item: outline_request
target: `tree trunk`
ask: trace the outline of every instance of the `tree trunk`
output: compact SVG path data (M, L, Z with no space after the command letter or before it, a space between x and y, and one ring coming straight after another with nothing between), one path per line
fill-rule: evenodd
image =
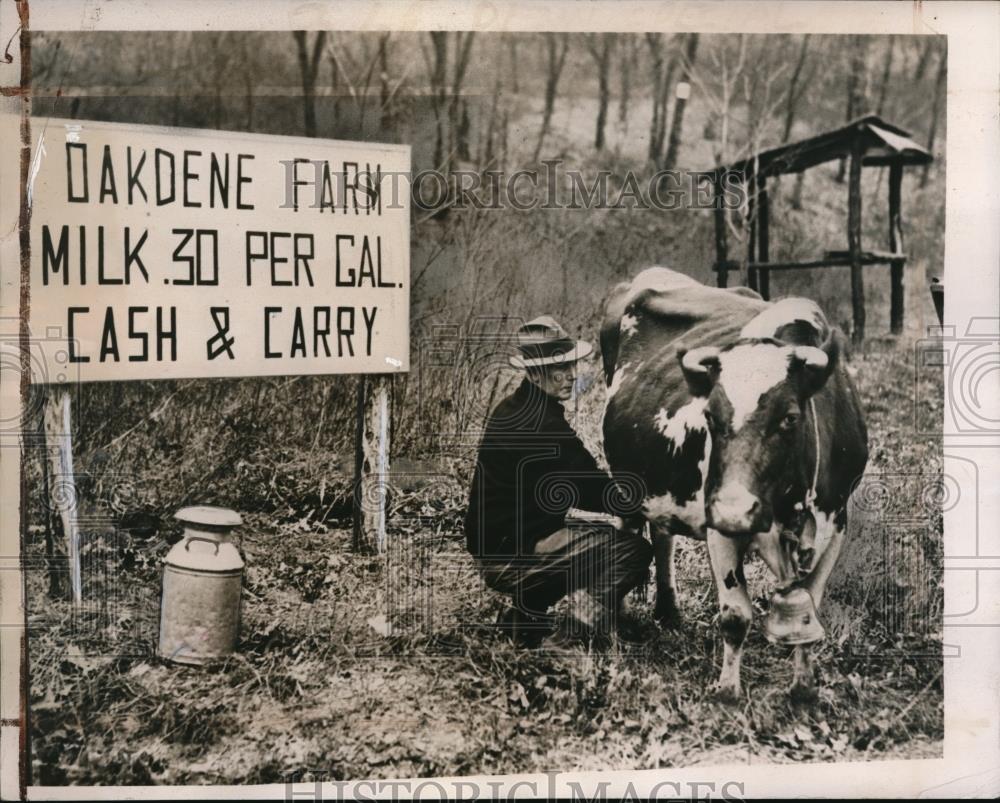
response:
M934 37L928 36L921 51L921 53L914 72L913 79L915 82L923 79L932 54L934 49Z
M308 45L308 32L299 30L293 32L297 47L298 57L303 93L303 114L305 136L312 137L317 136L315 109L315 84L320 56L325 42L326 32L322 31L317 33L313 42L311 54Z
M340 79L340 68L337 60L331 52L329 60L331 69L331 80L332 110L334 125L334 135L342 124L341 117Z
M663 72L663 50L662 35L657 33L646 33L646 40L650 52L651 60L652 95L653 108L649 136L648 156L650 161L655 164L659 157L662 140L658 140L658 133L661 129L660 117L663 112L661 106L662 84L664 79Z
M878 93L878 98L876 106L876 114L882 115L885 105L891 75L894 53L895 39L890 36L882 73Z
M782 142L786 143L791 140L791 135L795 120L799 101L802 95L802 72L807 58L810 35L804 34L799 54L789 84L783 133Z
M567 34L545 33L547 48L547 69L543 118L541 127L533 156L533 162L538 162L544 142L550 127L560 78L565 62L569 45Z
M946 53L942 52L940 56L932 106L927 150L933 153L934 149L942 101L945 95L945 90L947 67ZM920 187L925 188L928 182L930 165L928 164L923 167L921 178Z
M457 147L456 149L458 158L465 161L471 161L471 154L469 144L469 138L471 127L471 121L469 115L467 102L463 99L460 102L460 109L457 133Z
M462 159L468 159L468 129L463 131L461 91L471 52L472 43L475 36L475 32L455 32L454 37L454 64L448 119L449 134L448 139L449 147L448 162L450 167L452 153Z
M669 170L675 167L681 139L684 113L686 102L683 98L675 98L674 110L667 151L663 161L663 168ZM695 62L699 38L697 33L687 34L687 44L684 63L682 67L681 80L686 81L690 80L690 74Z
M659 101L660 113L658 121L658 128L656 134L656 151L651 157L654 165L659 166L663 162L664 148L666 141L666 129L668 117L667 110L671 91L674 86L674 76L676 72L678 60L677 53L672 53L667 63L664 77L660 83Z
M518 43L517 34L507 34L507 40L510 64L510 70L512 89L513 93L518 93L520 89L519 84L519 59L517 51L517 47Z
M253 131L254 113L254 84L256 77L256 65L251 55L251 48L249 42L250 33L244 33L242 38L243 50L243 74L245 94L245 118L244 127L249 131Z
M500 152L499 163L498 167L502 170L507 165L509 151L508 146L509 122L508 111L504 109L501 120Z
M443 170L448 173L444 160L446 144L445 139L445 110L447 67L447 43L448 33L444 31L433 31L429 33L433 50L433 64L431 72L431 96L432 108L435 116L436 130L433 162L435 169Z
M393 127L395 121L393 101L389 81L390 72L389 41L392 33L385 33L380 37L378 54L380 95L379 118L379 128L384 131Z
M618 121L624 131L628 131L628 110L631 93L632 73L636 59L636 44L635 39L627 35L624 41L624 51L621 63L620 76L620 88L618 110Z
M862 112L865 101L864 91L865 83L867 36L855 35L852 39L850 62L850 70L847 88L847 105L846 120L851 121ZM846 160L841 158L837 179L838 183L843 183L846 173Z
M598 152L604 149L606 140L605 136L608 108L610 101L610 66L612 51L615 41L615 34L606 33L598 35L588 35L587 40L588 49L597 66L599 94L595 136L595 148Z
M496 157L497 147L495 143L499 121L499 109L500 99L503 89L500 70L497 72L488 122L485 134L485 154L481 156L481 168L487 170L493 169L493 161Z

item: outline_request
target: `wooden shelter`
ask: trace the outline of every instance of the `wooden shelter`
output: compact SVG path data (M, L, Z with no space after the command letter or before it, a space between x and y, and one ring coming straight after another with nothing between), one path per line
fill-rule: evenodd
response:
M729 270L739 270L742 262L728 258L725 211L722 201L723 189L734 173L746 189L750 210L750 225L747 256L747 284L768 300L770 271L843 266L850 267L855 342L863 341L865 326L864 286L862 268L866 265L889 265L891 273L890 324L892 333L900 333L903 323L903 272L906 261L903 245L901 194L903 167L913 165L926 165L933 160L932 155L912 139L910 133L874 115L866 115L834 130L797 142L762 151L740 161L714 168L716 265L718 286L727 287ZM837 159L849 159L847 250L832 250L812 259L778 262L769 260L770 213L767 185L768 178L804 170ZM869 166L889 167L888 195L889 211L888 251L863 250L861 218L862 217L861 170Z

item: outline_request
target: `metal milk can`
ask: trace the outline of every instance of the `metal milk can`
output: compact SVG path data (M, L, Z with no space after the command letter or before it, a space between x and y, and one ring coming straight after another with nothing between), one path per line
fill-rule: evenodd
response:
M234 650L239 631L242 581L244 562L236 546L230 539L231 530L242 523L241 515L229 509L206 506L181 508L174 517L184 524L184 535L165 557L163 563L159 649L160 656L179 663L200 664L228 655Z

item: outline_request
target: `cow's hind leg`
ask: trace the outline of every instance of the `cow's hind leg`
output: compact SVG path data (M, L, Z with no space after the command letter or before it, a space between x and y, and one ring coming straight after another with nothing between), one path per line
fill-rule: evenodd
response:
M743 645L752 621L752 607L747 591L743 567L743 561L750 542L749 536L730 537L709 528L707 540L711 566L717 589L720 611L720 629L724 644L722 669L715 690L716 697L722 702L735 702L741 697L740 670Z
M650 523L655 560L656 584L656 599L653 617L665 628L679 627L681 620L675 576L674 555L674 535L665 527Z
M822 602L827 582L837 561L843 543L845 530L837 526L833 531L829 541L813 570L803 584L812 597L815 608L818 612ZM789 691L791 698L798 702L814 702L818 696L815 680L815 676L810 645L799 645L794 648L793 657L793 681Z

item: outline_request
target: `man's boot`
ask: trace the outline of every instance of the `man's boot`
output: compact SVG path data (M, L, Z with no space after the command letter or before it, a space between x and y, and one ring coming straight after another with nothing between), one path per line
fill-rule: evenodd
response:
M529 649L538 647L544 638L552 632L552 624L547 618L532 616L513 606L499 614L497 622L500 631L510 639L516 645L523 648Z
M624 601L624 597L618 597L611 607L611 617L612 625L619 639L631 643L641 643L647 640L643 623L633 615Z

